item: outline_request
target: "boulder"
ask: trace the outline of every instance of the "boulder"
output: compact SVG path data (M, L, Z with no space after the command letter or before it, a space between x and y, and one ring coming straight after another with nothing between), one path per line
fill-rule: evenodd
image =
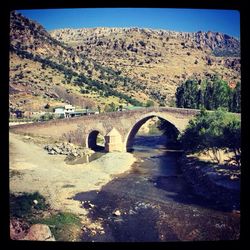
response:
M25 240L31 240L36 241L34 240L43 241L55 241L55 239L51 232L49 227L47 225L41 224L35 224L30 227L30 228L27 235L22 239Z

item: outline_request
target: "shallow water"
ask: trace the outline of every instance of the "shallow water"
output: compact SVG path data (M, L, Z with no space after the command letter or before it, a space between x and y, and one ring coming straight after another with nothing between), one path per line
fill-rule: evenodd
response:
M186 182L182 175L178 161L180 152L176 151L167 150L164 146L166 138L158 135L152 136L138 136L135 138L133 154L137 157L138 161L133 165L131 171L116 178L103 187L100 192L94 191L86 192L77 194L74 199L83 201L83 207L89 209L89 217L94 221L101 221L103 228L103 232L97 232L94 234L89 231L85 231L82 236L82 241L141 242L177 241L231 240L239 238L240 226L240 216L231 212L229 208L216 204L216 202L207 200L199 196L195 195L192 189ZM118 215L115 215L114 211L119 211ZM94 207L87 204L94 204Z
M82 157L78 158L70 159L66 159L65 162L70 165L74 165L79 164L88 163L97 159L104 155L106 153L103 151L98 151L100 152L96 152L91 155L83 155Z

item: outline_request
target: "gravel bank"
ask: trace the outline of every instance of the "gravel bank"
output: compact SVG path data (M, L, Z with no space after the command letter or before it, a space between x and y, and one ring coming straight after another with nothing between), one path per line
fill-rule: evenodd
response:
M76 193L94 190L100 190L102 186L106 184L118 175L130 170L131 166L136 160L132 154L128 153L108 153L96 160L89 163L71 165L67 165L64 160L66 156L60 155L48 155L44 149L31 141L24 141L21 135L10 133L10 188L10 192L16 193L21 192L40 192L47 200L53 209L58 210L69 211L81 215L86 215L88 211L80 207L81 205L79 201L71 199Z

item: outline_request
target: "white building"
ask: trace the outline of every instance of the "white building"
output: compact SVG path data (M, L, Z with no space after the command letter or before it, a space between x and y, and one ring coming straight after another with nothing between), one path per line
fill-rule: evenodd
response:
M71 105L65 105L64 110L65 108L65 112L75 112L75 107Z
M66 105L63 107L64 106L58 107L56 107L54 113L59 116L64 117L69 117L73 115L74 115L75 111L75 107L71 105Z

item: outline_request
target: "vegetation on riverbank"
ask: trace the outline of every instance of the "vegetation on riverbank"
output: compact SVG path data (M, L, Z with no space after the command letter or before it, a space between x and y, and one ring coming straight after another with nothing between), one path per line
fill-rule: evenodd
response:
M218 163L222 163L221 160L221 152L226 152L224 153L232 152L234 155L232 159L240 168L241 160L240 162L241 154L241 122L240 117L236 116L221 109L219 109L213 112L209 112L202 110L195 118L190 121L188 126L184 133L180 136L180 141L184 149L187 153L202 152L206 152L211 155L211 159Z
M59 211L55 211L51 209L49 204L47 203L45 199L38 191L34 193L23 193L19 195L14 194L10 194L10 220L17 220L22 221L23 230L27 230L27 225L29 227L35 224L43 224L48 225L52 233L57 241L74 241L80 239L81 225L81 219L76 215L72 213Z
M196 194L201 195L209 199L214 200L216 204L219 204L226 209L239 210L240 204L241 150L241 121L239 116L221 109L215 110L217 111L209 112L203 109L196 117L190 121L188 126L182 135L178 139L184 150L184 154L180 159L180 165L186 180L191 184Z

